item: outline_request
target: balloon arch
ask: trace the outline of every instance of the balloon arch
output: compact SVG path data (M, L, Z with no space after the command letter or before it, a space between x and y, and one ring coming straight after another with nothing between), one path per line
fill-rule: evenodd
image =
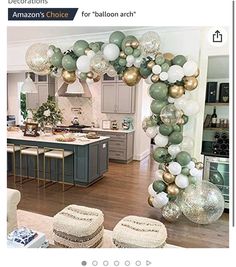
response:
M150 206L161 209L163 217L170 222L177 220L181 213L194 222L203 224L212 222L218 219L223 211L224 201L221 193L216 186L208 182L202 182L203 163L191 157L190 152L194 146L193 138L183 135L183 127L188 121L189 116L195 115L199 109L198 101L191 99L190 91L197 89L199 71L197 63L183 55L174 55L170 53L159 53L160 43L160 38L158 34L152 31L144 33L139 40L133 35L126 36L122 31L115 31L110 35L108 43L98 42L89 43L85 40L79 40L74 43L72 49L62 52L60 48L54 46L38 43L29 47L26 53L26 62L31 70L40 75L50 75L54 77L62 77L65 83L72 84L78 79L91 83L99 81L102 75L106 74L112 77L119 75L128 86L135 86L142 78L149 85L149 94L152 99L151 107L152 115L143 120L143 129L149 138L153 138L156 145L153 154L154 160L159 163L159 169L155 173L155 180L148 188L149 195L148 200Z

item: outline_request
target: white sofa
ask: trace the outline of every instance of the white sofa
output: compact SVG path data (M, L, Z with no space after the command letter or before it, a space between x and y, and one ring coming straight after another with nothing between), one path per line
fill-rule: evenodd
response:
M8 187L7 192L7 233L9 233L14 230L17 226L17 206L20 201L21 197L21 195L19 191L14 189L9 189Z

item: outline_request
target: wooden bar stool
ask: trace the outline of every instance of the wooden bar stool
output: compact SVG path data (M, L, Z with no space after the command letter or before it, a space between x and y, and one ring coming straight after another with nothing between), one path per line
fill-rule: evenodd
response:
M39 179L39 155L43 153L44 153L44 149L37 146L20 145L20 170L21 184L23 183L22 172L22 157L23 155L28 156L33 156L35 159L35 178L37 179L38 187L40 182ZM27 180L28 178L28 160L27 163L27 167L26 165L27 175ZM29 181L32 180L34 179L30 179Z
M7 144L7 153L13 154L12 155L12 170L14 178L14 185L16 182L16 158L15 160L16 152L19 151L20 151L20 146L19 146L12 144Z
M50 166L50 170L49 175L50 173L50 180L51 178L51 159L58 159L62 160L62 191L65 191L65 185L64 180L65 172L64 174L65 168L65 158L71 155L73 155L73 151L66 151L68 150L54 148L44 147L44 162L43 166L44 184L44 188L46 188L46 159L47 157L50 161L49 160ZM53 182L49 182L49 184L54 184ZM74 184L74 177L73 179L73 186ZM59 179L56 180L59 181Z

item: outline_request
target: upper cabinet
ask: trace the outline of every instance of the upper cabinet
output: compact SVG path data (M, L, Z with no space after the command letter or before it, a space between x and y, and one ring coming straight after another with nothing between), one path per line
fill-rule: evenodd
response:
M52 78L48 75L40 76L42 75L37 75L33 73L29 73L31 78L34 82L36 86L38 93L27 93L26 96L26 105L27 109L36 109L45 102L47 101L48 96L55 96L55 79Z
M122 82L119 77L109 77L108 75L104 75L102 84L101 101L101 112L104 113L111 113L130 114L135 113L135 87L132 87L128 86Z

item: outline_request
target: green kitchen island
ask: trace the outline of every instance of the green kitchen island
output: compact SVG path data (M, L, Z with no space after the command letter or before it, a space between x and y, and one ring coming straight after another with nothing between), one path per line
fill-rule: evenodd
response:
M73 154L65 158L65 175L64 179L65 183L74 184L85 186L88 186L94 183L102 177L104 173L108 171L108 164L109 162L108 155L109 137L102 136L98 139L88 139L85 137L77 136L75 141L71 142L56 141L57 135L32 137L24 136L22 132L7 132L7 144L35 146L42 148L48 147L73 151ZM62 160L58 159L51 159L50 165L46 157L46 179L48 180L60 182L62 166ZM22 159L22 176L35 177L35 156L24 156ZM16 171L16 175L20 175L20 153L19 151L15 153ZM39 158L39 178L43 180L43 154L41 154ZM8 153L8 170L12 172L12 154Z

